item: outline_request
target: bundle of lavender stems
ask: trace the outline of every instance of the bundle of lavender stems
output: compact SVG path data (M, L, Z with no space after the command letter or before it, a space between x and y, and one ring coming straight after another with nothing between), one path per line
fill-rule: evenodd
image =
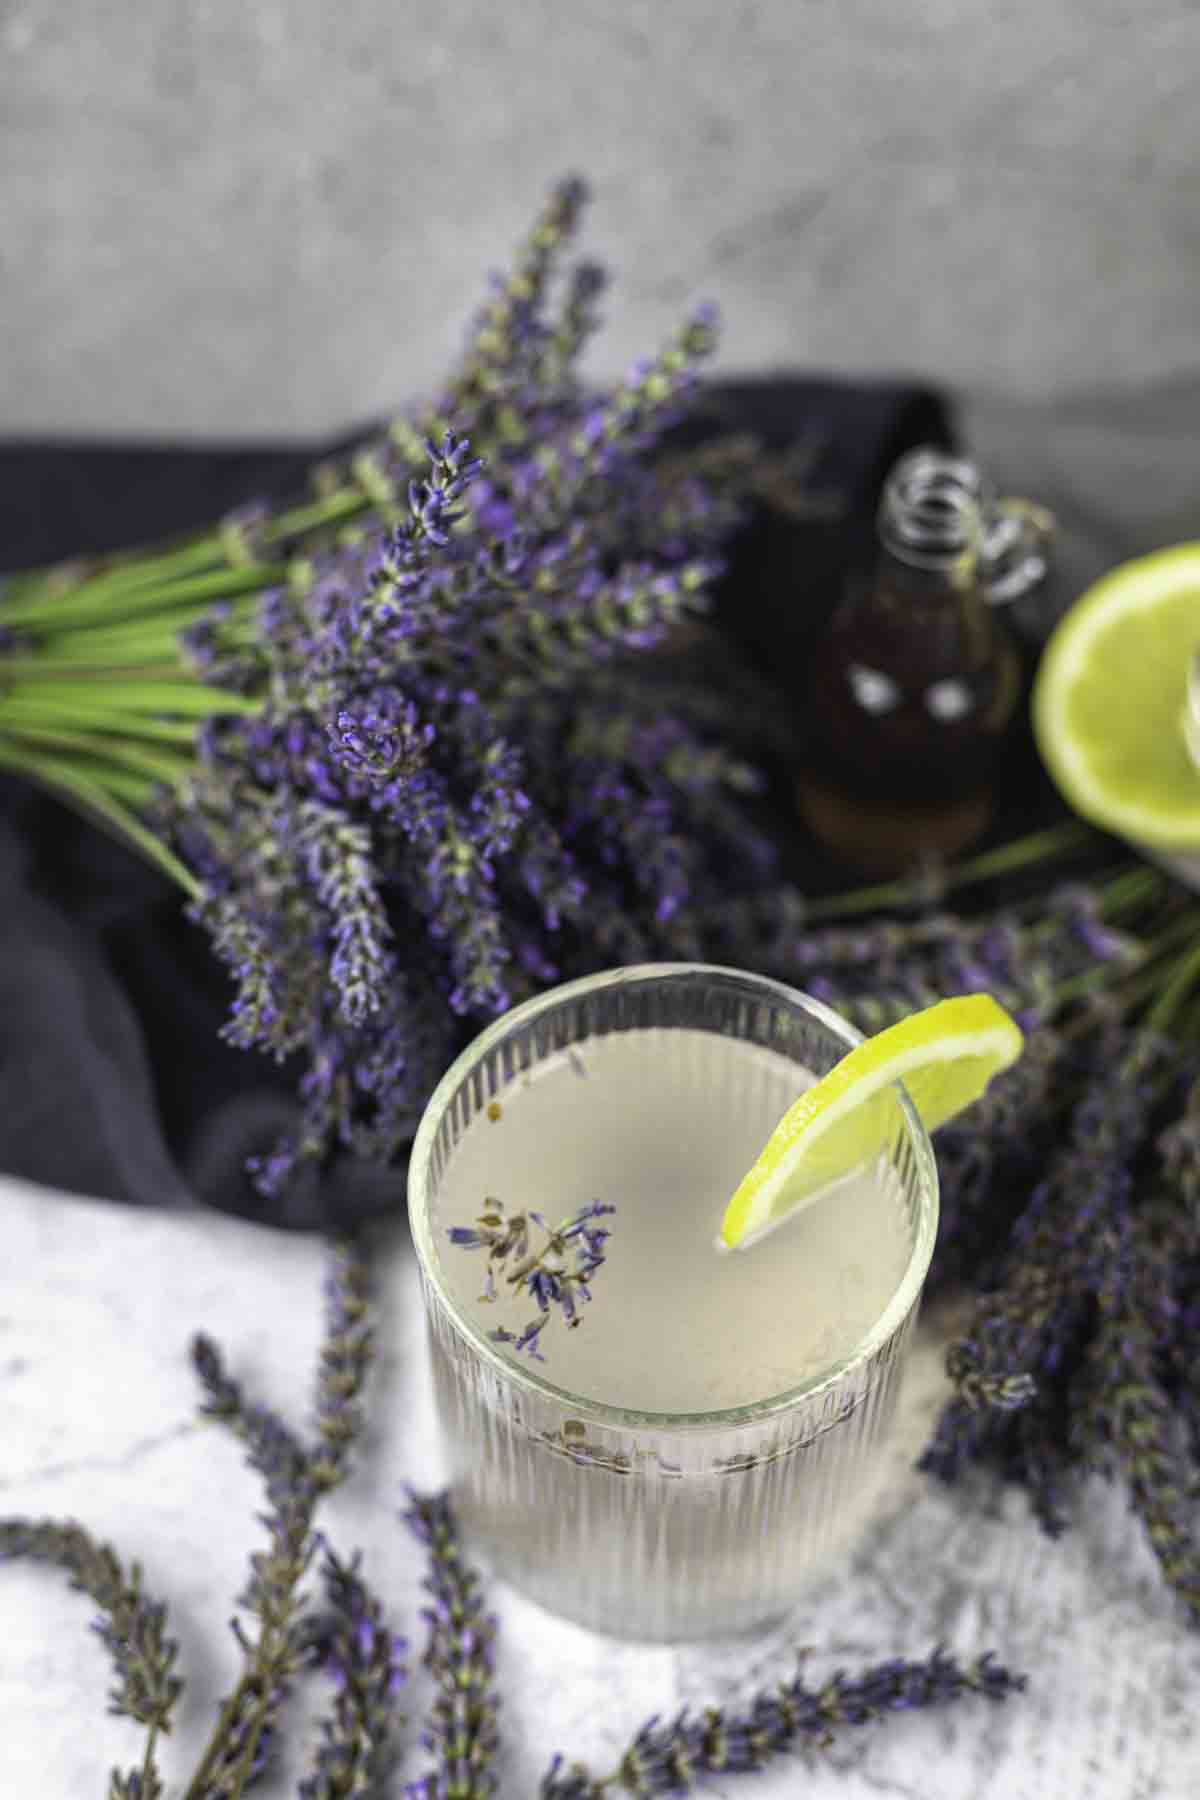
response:
M585 198L579 182L556 189L506 278L496 278L459 368L436 395L336 466L314 472L314 497L292 507L249 506L198 539L97 564L17 576L0 591L0 766L48 787L136 846L176 883L235 981L227 1034L235 1044L298 1062L303 1124L255 1169L266 1194L338 1148L383 1162L403 1152L436 1074L479 1021L562 975L663 953L667 922L681 929L693 903L719 900L723 868L765 865L771 852L735 804L754 776L721 736L720 699L697 684L670 684L658 648L704 609L754 467L746 441L732 438L689 455L661 447L696 395L698 367L716 342L711 310L699 307L656 354L608 389L585 384L578 361L597 324L602 273L584 261L552 280Z

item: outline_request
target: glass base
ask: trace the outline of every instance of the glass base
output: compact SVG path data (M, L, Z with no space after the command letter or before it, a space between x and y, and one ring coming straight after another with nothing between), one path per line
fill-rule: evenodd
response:
M860 1542L879 1512L884 1449L915 1317L913 1312L871 1367L869 1382L832 1389L792 1415L761 1424L687 1433L628 1433L590 1421L582 1438L557 1403L496 1392L487 1369L463 1354L451 1322L430 1312L433 1377L452 1470L451 1485L464 1534L503 1579L549 1611L602 1633L645 1642L684 1642L762 1630L792 1608L811 1584Z

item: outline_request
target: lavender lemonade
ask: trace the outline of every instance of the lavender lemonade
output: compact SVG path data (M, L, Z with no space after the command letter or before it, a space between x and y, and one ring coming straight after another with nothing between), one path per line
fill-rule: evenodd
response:
M844 1052L850 1037L824 1009L754 977L670 965L577 984L529 1004L495 1026L441 1084L413 1153L413 1223L425 1275L434 1373L464 1524L506 1577L558 1610L604 1628L656 1638L746 1627L781 1609L868 1489L866 1462L892 1402L897 1359L913 1312L913 1265L928 1254L935 1200L927 1142L900 1098L880 1155L751 1250L721 1255L714 1245L728 1199L790 1103ZM599 1221L610 1233L575 1326L551 1318L525 1351L516 1348L535 1308L526 1293L486 1280L486 1260L451 1243L492 1202L557 1223L597 1201L616 1209Z

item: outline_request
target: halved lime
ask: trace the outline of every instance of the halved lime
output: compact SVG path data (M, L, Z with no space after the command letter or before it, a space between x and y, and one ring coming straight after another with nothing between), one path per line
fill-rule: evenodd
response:
M1088 590L1061 620L1049 640L1038 669L1033 696L1033 728L1043 760L1066 799L1084 818L1156 850L1200 848L1200 772L1188 747L1188 676L1200 644L1200 542L1169 549L1120 565Z
M719 1240L728 1249L741 1248L859 1166L874 1160L884 1143L897 1106L894 1084L902 1081L926 1129L932 1132L978 1099L994 1075L1011 1065L1022 1052L1023 1034L1007 1012L988 994L973 994L946 999L911 1015L856 1047L792 1104L728 1203Z

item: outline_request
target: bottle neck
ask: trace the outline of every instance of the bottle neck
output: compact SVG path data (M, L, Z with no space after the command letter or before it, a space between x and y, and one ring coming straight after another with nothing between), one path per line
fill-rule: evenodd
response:
M877 572L879 580L898 594L935 600L939 597L960 598L978 590L984 519L984 499L980 474L973 464L924 447L908 454L897 463L884 486L877 518L878 553Z

